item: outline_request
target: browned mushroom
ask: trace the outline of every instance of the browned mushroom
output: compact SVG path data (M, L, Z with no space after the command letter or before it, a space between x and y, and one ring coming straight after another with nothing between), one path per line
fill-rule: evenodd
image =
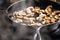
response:
M46 7L45 12L48 14L46 15L50 15L52 12L52 6L50 5Z

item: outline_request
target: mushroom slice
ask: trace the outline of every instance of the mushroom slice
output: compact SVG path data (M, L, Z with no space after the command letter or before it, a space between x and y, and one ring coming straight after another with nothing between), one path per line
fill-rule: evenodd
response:
M50 5L46 7L45 11L49 16L52 12L52 6Z

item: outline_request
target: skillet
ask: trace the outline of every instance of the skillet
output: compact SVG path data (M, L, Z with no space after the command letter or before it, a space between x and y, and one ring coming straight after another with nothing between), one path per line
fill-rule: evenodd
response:
M8 7L6 11L7 15L11 14L16 11L19 11L31 6L37 6L41 8L41 9L45 9L48 5L52 5L53 7L53 9L60 10L60 4L58 4L58 3L47 0L46 1L44 0L21 0L23 1L19 1L14 3ZM50 24L49 25L56 24L58 22ZM43 25L43 26L47 26L48 25ZM59 23L60 21L60 20L58 21ZM9 15L8 18L10 17Z
M19 1L14 3L8 7L6 11L7 15L11 14L16 11L19 11L31 6L37 6L41 8L41 9L45 9L48 5L52 5L54 9L60 10L60 5L57 3L47 0L46 1L44 0L21 0L23 1ZM36 40L37 35L39 35L39 39L37 40L42 40L41 37L40 33L39 32L42 27L48 27L50 31L55 30L57 29L59 24L60 24L60 19L58 22L51 24L47 25L43 25L43 26L37 28L37 31L34 37L34 40ZM8 18L10 17L12 16L8 16Z

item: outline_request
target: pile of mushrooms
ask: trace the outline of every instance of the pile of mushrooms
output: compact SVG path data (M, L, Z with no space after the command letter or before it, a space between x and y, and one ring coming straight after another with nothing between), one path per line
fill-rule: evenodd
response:
M54 7L50 5L48 6L47 6L45 10L43 9L39 9L41 8L36 6L34 7L32 6L20 11L16 12L14 12L12 18L11 16L11 20L12 20L17 23L23 23L24 25L33 26L37 26L46 25L57 22L59 19L60 21L60 10L56 10L52 8Z

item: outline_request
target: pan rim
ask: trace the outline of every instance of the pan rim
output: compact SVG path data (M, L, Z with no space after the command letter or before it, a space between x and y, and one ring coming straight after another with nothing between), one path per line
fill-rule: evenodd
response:
M22 1L18 1L12 4L6 9L6 13L8 14L8 12L9 8L16 4L20 2L24 2L26 0L20 0Z

